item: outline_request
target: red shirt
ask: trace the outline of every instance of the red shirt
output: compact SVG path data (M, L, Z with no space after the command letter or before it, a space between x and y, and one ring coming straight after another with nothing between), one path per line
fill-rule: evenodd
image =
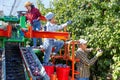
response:
M36 8L32 8L30 12L29 10L26 14L26 18L32 25L33 20L37 19L41 16L42 16L38 9Z

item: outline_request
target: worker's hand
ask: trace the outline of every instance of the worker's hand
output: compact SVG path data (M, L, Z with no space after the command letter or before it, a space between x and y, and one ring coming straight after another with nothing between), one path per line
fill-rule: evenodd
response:
M98 51L97 52L96 57L98 57L102 56L103 52L104 51L100 50Z
M29 29L25 28L21 28L21 30L27 31Z
M95 50L93 48L89 48L90 51Z
M26 47L30 47L30 45L26 45Z
M90 52L94 50L93 48L87 48L87 51Z
M70 19L68 22L67 20L67 25L73 24L72 23L72 21Z
M39 20L38 19L34 19L33 22L34 24L34 22L38 22Z
M30 22L31 21L27 20L27 24L30 24Z

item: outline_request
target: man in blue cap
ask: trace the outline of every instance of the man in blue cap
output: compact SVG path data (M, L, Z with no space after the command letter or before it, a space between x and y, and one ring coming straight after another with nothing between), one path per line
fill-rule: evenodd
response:
M50 62L49 61L50 56L51 52L53 56L56 55L59 50L63 47L64 43L63 41L58 40L51 38L47 39L49 38L45 38L44 43L45 53L43 62L46 63ZM49 14L45 14L47 15L45 16L47 20L46 29L46 31L55 32L62 29L73 22L70 21L67 21L67 22L61 25L57 25L56 22L55 18L55 14L51 12L47 13ZM55 47L55 49L53 53L52 52L52 48Z

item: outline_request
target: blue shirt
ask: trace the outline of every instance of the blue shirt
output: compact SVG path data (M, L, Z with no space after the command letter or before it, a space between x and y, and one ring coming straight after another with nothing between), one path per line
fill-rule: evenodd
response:
M61 30L68 25L66 24L68 23L60 24L62 25L53 24L49 22L47 22L46 27L46 31L55 32L59 30ZM50 38L45 38L44 41L44 47L46 47L54 42L56 39Z
M61 25L53 24L49 22L47 22L46 27L47 28L46 31L54 32L62 29L67 26L67 23Z

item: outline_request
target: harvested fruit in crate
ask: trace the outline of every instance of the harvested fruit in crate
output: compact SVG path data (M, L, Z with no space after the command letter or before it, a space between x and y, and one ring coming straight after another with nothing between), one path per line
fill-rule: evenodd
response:
M70 67L65 64L57 64L56 67L56 72L58 79L59 80L68 80L69 77Z
M43 65L46 71L46 72L49 76L50 78L52 74L53 76L54 72L54 65L53 64L49 62L50 63L44 63Z
M70 67L65 64L57 64L56 67L60 67L67 68Z

